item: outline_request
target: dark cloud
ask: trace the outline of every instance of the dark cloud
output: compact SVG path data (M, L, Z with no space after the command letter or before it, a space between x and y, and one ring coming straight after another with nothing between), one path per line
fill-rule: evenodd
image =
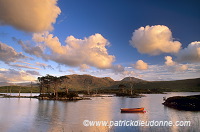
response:
M39 46L33 46L29 43L25 43L19 39L18 39L14 37L12 37L13 41L17 42L20 46L21 44L22 49L27 53L31 55L35 55L36 57L40 57L46 60L47 60L48 56L47 58L47 55L44 54L42 48Z
M40 76L40 73L36 71L28 70L26 72L32 75L36 75Z
M16 52L15 49L10 46L7 45L1 42L0 43L0 60L6 63L7 64L9 64L11 62L16 62L17 60L24 59L29 58L27 57L20 52Z
M48 65L44 63L36 62L36 66L37 65L43 68L44 69L48 68L52 70L54 70L54 68L50 65Z

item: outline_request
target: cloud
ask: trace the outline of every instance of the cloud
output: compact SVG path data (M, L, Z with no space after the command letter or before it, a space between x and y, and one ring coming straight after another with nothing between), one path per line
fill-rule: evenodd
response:
M25 68L30 69L34 69L39 70L39 68L27 66L18 64L10 64L10 66L15 67Z
M117 64L119 65L114 65L113 64L112 69L115 74L122 73L126 70L125 69L122 65Z
M44 63L36 62L36 65L42 67L44 69L48 68L49 69L54 70L54 68L50 65L48 65Z
M77 73L72 69L70 69L68 70L67 71L74 74Z
M52 52L49 54L44 54L49 57L47 58L61 64L72 66L80 66L83 64L85 64L89 66L93 66L102 69L111 68L112 66L112 62L114 62L115 58L115 56L109 55L107 50L106 48L109 44L108 40L104 38L101 34L98 34L92 35L87 38L82 39L78 39L73 36L71 36L67 37L65 41L65 46L60 43L58 38L53 36L54 35L47 32L44 33L37 33L33 34L33 40L37 43L43 44Z
M138 76L138 74L137 74L133 71L124 70L126 71L122 72L122 75L124 75L124 77L130 76L128 77L132 76L130 77L134 76Z
M196 63L200 62L200 41L196 41L191 43L187 46L189 47L183 48L185 49L180 50L180 52L176 54L177 58L177 61L180 62Z
M137 74L133 71L130 70L130 68L126 68L123 66L119 64L117 65L113 65L112 67L112 71L115 75L119 75L120 76L123 78L129 76L136 76Z
M2 61L6 63L7 64L9 64L11 62L16 62L17 60L29 58L27 57L20 52L16 52L15 49L10 46L7 45L1 42L0 43L0 61Z
M88 68L89 69L91 68L89 66L85 64L81 64L79 70L83 72L86 72Z
M0 24L3 25L10 25L18 29L29 32L36 32L49 31L53 30L53 25L56 21L56 19L61 12L60 8L57 5L57 0L0 0Z
M148 68L148 64L141 60L139 60L136 62L137 63L133 65L134 68L140 70L147 70Z
M49 69L54 70L54 69L51 65L47 65L48 70Z
M149 65L149 69L145 71L139 71L138 73L141 75L143 75L142 79L150 81L156 81L163 80L161 81L174 80L179 80L193 78L198 78L200 70L199 69L199 65L197 64L178 64L176 61L176 64L172 66L162 65Z
M173 61L171 56L166 56L165 59L166 60L165 64L168 66L172 66L176 64L177 63Z
M22 63L28 65L34 65L34 64L23 61L18 61L16 62Z
M20 40L15 38L16 37L12 37L13 41L17 42L20 46L21 44L22 49L27 53L31 55L35 55L36 57L40 57L44 59L45 60L49 59L48 58L48 56L44 54L44 51L45 47L41 45L34 46L30 44L32 43L24 43L24 42Z
M40 76L40 73L36 71L28 70L26 72L32 75L35 75Z
M177 62L173 61L171 56L165 56L166 63L165 61L165 63L169 71L174 72L180 72L188 70L188 65L186 64L178 64Z
M176 71L184 71L188 70L188 66L183 64L181 64L181 65L176 67Z
M8 69L2 68L0 68L0 72L4 72L9 70Z
M172 34L172 33L169 28L163 25L154 25L156 26L151 26L141 27L133 32L133 35L131 40L130 41L131 45L136 48L140 53L152 55L158 55L162 53L176 53L180 50L181 46L181 43L178 41L173 41Z
M6 69L8 70L4 70L4 72L0 72L0 82L17 82L28 81L32 81L36 80L35 74L36 76L37 72L33 73L35 72L21 70L19 71L12 69Z
M36 61L36 65L37 65L43 68L43 69L47 69L45 68L49 65L43 63L37 62Z

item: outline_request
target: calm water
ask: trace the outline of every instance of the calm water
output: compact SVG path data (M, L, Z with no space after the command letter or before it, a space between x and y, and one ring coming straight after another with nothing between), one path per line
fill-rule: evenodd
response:
M178 95L189 95L200 94L200 93L195 93L185 92L183 93L154 94L145 95L146 97L135 99L131 98L117 97L95 97L90 100L84 100L73 102L58 101L54 101L20 98L22 99L6 98L0 98L0 131L3 132L73 132L104 132L108 131L121 132L132 132L136 131L141 132L166 132L170 131L175 132L189 132L187 131L196 132L200 132L200 112L193 112L179 111L174 109L168 108L162 105L163 99L164 96L168 97ZM148 121L152 120L163 121L191 121L191 126L183 127L155 127L115 127L109 128L104 126L94 127L86 127L82 125L84 120L112 121L125 120L137 120ZM127 114L120 113L120 109L125 107L145 107L146 113L125 113Z

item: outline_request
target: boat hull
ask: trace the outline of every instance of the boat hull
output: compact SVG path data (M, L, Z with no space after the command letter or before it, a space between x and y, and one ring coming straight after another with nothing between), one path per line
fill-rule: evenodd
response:
M124 113L131 113L140 112L144 112L144 108L121 108L121 112Z

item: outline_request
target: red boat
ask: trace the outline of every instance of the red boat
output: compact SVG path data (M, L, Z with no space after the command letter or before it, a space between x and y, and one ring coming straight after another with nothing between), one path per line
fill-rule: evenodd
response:
M126 113L124 112L129 113L140 112L144 112L144 108L121 108L121 112L123 112Z

